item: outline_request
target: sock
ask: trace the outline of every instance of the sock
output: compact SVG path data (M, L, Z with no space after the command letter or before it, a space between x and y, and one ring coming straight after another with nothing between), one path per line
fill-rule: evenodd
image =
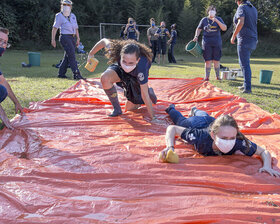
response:
M219 78L220 76L220 67L216 67L218 68L215 68L216 77Z
M117 92L115 87L113 84L113 87L109 89L104 89L104 90L110 101L113 106L114 110L113 110L112 114L111 114L108 116L114 117L119 115L123 113L122 112L118 99L118 97Z
M205 70L205 78L208 78L208 80L210 75L211 69L211 67L209 68L206 67Z

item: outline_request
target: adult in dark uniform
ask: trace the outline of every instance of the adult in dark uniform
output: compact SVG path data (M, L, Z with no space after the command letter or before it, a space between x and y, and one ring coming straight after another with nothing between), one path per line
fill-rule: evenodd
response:
M170 58L167 59L169 59L169 63L176 63L176 60L174 56L174 47L176 43L177 37L176 24L172 24L174 25L171 25L171 36L167 43L170 45Z
M163 20L160 24L160 26L157 31L155 35L158 37L158 64L160 64L160 55L162 55L162 62L165 63L166 46L167 44L167 37L170 37L170 34L168 30L164 21Z
M203 36L202 43L203 55L205 62L205 76L204 80L207 81L209 80L210 72L211 72L212 62L213 60L216 75L216 79L219 80L220 66L220 59L222 55L222 45L221 32L219 31L226 31L227 27L223 21L221 17L216 17L216 7L212 5L207 8L207 12L208 16L203 18L202 19L197 27L193 41L198 41L198 37L203 29Z
M145 104L151 119L155 119L152 103L156 104L157 100L152 88L149 88L148 83L149 70L151 66L152 55L150 48L140 43L133 40L126 40L126 41L102 39L97 43L95 45L89 53L89 59L95 55L101 49L105 48L107 53L106 55L109 60L109 63L112 63L105 72L101 75L101 81L103 88L114 108L113 112L109 116L113 117L123 114L119 103L116 89L114 85L115 83L119 86L123 88L127 101L125 107L127 111L137 109L141 104Z
M151 48L153 53L153 57L152 62L155 63L156 54L157 54L158 37L156 36L155 35L158 29L158 28L155 24L155 20L156 19L152 18L150 20L150 25L151 25L147 31L147 37L149 45Z
M272 169L271 164L271 156L268 151L252 142L243 135L239 130L237 123L234 118L228 115L221 115L216 119L208 115L206 112L193 108L192 109L190 118L185 118L180 112L176 110L174 105L171 105L165 110L170 116L175 125L168 126L166 133L166 142L167 148L162 151L161 155L163 159L169 150L174 151L174 144L175 136L179 136L190 144L194 146L195 151L205 156L209 156L230 155L234 154L238 151L247 156L260 155L263 161L263 167L259 169L259 172L267 172L273 176L280 177L280 173L277 171Z
M15 112L17 113L18 111L22 113L23 111L23 109L15 95L12 90L9 84L5 78L3 74L0 69L0 103L2 102L4 101L7 96L12 100L15 105ZM10 47L10 45L8 42L8 38L9 30L5 28L0 27L0 56L2 56L6 49ZM6 127L10 129L13 129L13 127L10 122L5 112L0 104L0 115L1 119Z
M64 49L64 57L60 66L59 71L58 78L67 78L66 73L69 64L73 74L73 78L78 80L83 78L80 73L75 56L75 52L76 46L78 46L80 42L77 20L75 14L71 13L72 7L72 1L68 0L61 0L61 12L56 14L55 19L53 26L52 33L52 38L51 43L54 48L56 47L55 37L58 29L60 29L60 35L59 40Z
M250 58L252 51L256 49L257 41L258 43L257 30L257 22L258 14L256 9L249 1L245 0L236 0L238 7L234 19L235 29L231 38L231 43L235 45L235 40L237 36L237 48L240 66L243 73L244 79L244 84L240 88L243 93L251 93L251 75Z
M124 33L127 37L127 39L131 39L137 41L139 41L139 36L140 34L136 26L136 23L133 18L128 18L128 23L127 23L125 28Z

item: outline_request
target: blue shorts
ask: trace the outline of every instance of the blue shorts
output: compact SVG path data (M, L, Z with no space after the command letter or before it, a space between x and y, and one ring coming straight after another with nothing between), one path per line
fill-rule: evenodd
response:
M221 47L219 46L207 46L207 44L204 48L203 55L204 60L206 61L210 61L214 60L216 61L220 61L221 55L222 57Z
M8 95L7 90L3 85L0 85L0 103L5 100L5 99L7 96Z

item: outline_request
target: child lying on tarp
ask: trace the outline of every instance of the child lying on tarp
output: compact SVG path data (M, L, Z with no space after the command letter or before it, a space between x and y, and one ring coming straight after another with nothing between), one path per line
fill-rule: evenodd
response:
M216 119L208 115L205 111L199 110L194 107L191 110L190 117L186 118L178 111L176 110L174 105L172 104L165 110L170 116L175 125L168 126L166 133L166 143L167 147L159 154L160 161L164 162L179 163L179 156L174 151L174 142L175 136L179 136L190 144L194 145L196 151L201 154L207 156L227 155L231 155L238 151L239 151L248 156L256 155L260 155L263 161L263 167L259 169L259 172L266 172L275 177L280 177L280 173L277 171L272 169L271 164L271 156L268 151L252 142L243 135L239 130L237 123L234 118L228 115L221 115Z

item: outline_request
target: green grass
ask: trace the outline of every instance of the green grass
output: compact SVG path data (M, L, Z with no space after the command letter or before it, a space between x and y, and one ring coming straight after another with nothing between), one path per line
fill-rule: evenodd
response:
M70 79L60 79L56 78L58 70L52 66L60 61L63 55L63 50L41 51L41 67L21 68L21 62L28 62L28 56L27 51L14 51L8 50L0 60L0 69L10 84L16 96L24 107L29 107L29 102L42 101L53 97L66 89L76 82L72 79L72 74L69 68L67 75ZM260 58L252 57L251 61L252 75L252 86L253 94L249 95L241 94L236 87L242 85L242 79L218 81L215 80L214 70L211 71L210 81L213 85L217 86L226 91L245 98L249 101L272 113L276 113L280 114L280 103L279 99L280 93L280 57L270 58ZM167 64L164 66L153 65L150 71L150 77L194 78L197 77L203 77L204 71L204 64L202 58L196 58L188 54L175 55L179 64ZM91 74L81 65L81 72L85 78L98 78L107 66L107 60L101 55L96 55L100 62L95 72ZM271 84L259 84L259 73L261 69L274 70ZM221 61L223 65L232 68L239 68L237 56L224 56ZM8 99L1 103L10 118L14 117L14 104ZM78 58L78 61L84 61L84 58Z

